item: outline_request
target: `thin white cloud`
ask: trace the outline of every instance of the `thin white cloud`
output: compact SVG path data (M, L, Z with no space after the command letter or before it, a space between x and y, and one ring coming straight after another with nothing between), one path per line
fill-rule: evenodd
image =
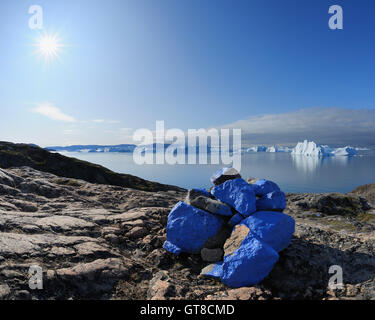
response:
M250 117L249 119L241 120L221 127L224 128L241 128L243 141L247 144L294 144L301 140L308 139L324 144L341 145L351 144L354 145L375 145L375 110L370 109L319 108L310 108L287 113L279 114L270 114Z
M113 124L117 124L121 122L117 120L113 120L99 119L95 119L93 120L92 121L92 122L97 123L104 123Z
M36 108L32 110L34 112L42 115L52 120L58 121L69 122L76 122L75 118L64 113L58 108L50 103L46 103L42 104L38 104Z

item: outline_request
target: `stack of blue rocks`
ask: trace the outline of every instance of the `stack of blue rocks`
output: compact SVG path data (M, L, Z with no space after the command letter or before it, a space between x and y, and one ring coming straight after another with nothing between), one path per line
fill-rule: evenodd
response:
M213 251L222 253L214 259L216 263L210 265L202 270L202 274L211 277L220 278L223 283L234 288L258 284L269 274L279 257L278 253L289 245L295 229L294 219L282 212L286 206L286 200L285 196L276 183L268 180L253 180L249 183L243 179L235 168L223 168L210 177L214 185L210 192L203 189L194 189L190 190L185 201L177 203L168 216L167 231L167 240L164 244L165 249L174 254L185 252L194 254ZM224 229L231 230L223 240Z

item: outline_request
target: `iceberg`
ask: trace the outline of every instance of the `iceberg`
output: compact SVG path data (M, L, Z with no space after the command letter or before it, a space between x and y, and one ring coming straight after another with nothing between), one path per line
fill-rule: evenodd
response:
M357 155L357 150L354 148L347 146L346 147L334 149L332 152L333 155L338 156L352 156Z
M270 146L272 147L268 147L266 151L266 152L273 153L277 152L277 150L275 146Z
M266 152L267 148L266 146L254 146L249 148L245 151L249 153L252 152Z
M317 157L332 156L353 156L357 155L357 149L349 146L338 148L330 148L329 146L316 144L315 142L306 140L303 142L299 142L293 150L292 153L294 155L317 156Z
M271 153L282 152L291 152L292 150L291 148L282 146L269 146L271 147L264 146L258 145L260 146L254 146L249 148L244 151L248 153L259 152L267 152Z
M299 155L312 156L316 156L320 157L325 156L331 156L331 149L327 146L323 146L319 145L312 141L304 140L304 142L299 142L294 149L293 148L292 154Z

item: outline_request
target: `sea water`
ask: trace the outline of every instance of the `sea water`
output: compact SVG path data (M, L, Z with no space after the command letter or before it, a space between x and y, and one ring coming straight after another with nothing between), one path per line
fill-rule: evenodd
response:
M351 157L341 156L320 158L301 155L293 155L289 153L250 153L242 155L242 162L241 175L245 178L249 177L270 179L278 183L282 190L286 192L295 192L299 193L312 192L318 193L323 192L348 192L361 185L375 182L375 154L370 154ZM89 153L63 152L62 154L101 165L115 172L131 174L152 181L179 186L184 188L203 187L207 188L211 187L210 175L223 166L217 165L171 165L167 164L159 165L139 165L135 164L131 153Z

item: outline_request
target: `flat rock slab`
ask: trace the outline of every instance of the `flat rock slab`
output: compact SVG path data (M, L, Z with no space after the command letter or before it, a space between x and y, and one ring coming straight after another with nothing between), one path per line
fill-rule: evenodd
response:
M97 240L87 237L63 236L48 234L36 234L30 235L14 233L0 233L0 256L7 257L14 257L18 255L41 256L48 254L50 248L58 246L63 247L70 247L79 244L93 241L98 242L101 240Z
M68 231L72 229L88 229L93 228L97 225L96 224L86 221L85 220L67 216L52 216L50 217L42 218L38 220L37 225L43 229L50 228L58 229Z

